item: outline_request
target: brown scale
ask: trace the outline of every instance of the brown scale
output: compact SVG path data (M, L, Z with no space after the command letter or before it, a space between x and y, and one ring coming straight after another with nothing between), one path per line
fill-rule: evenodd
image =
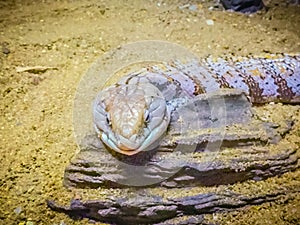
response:
M286 102L293 98L295 95L290 87L287 86L287 84L286 80L279 75L275 76L272 76L272 77L274 80L274 82L278 87L277 91L280 96L280 100L284 102Z
M193 77L188 74L184 72L182 72L185 78L189 80L193 83L194 83L194 88L193 95L196 96L200 94L206 93L201 85L200 81L199 81ZM166 77L169 81L173 83L177 86L178 86L183 90L187 92L189 92L182 88L181 82L175 78L174 78L169 75L163 73L162 75ZM174 62L169 62L168 65L176 69L177 71L177 68Z
M206 93L205 92L205 90L201 84L201 83L198 79L193 76L192 76L185 72L181 71L187 78L188 79L192 81L193 84L194 82L194 88L193 95L196 96L200 94ZM167 64L172 67L177 69L177 68L176 64L172 61L171 62Z
M263 90L259 85L259 83L254 80L251 76L248 76L244 77L244 82L248 85L249 89L249 94L252 103L265 103L265 101L262 95L263 91Z
M193 77L189 76L188 74L184 73L184 75L188 77L194 84L194 88L193 95L196 96L200 94L206 93L205 92L205 91L202 85L201 86L201 82Z
M223 88L230 88L231 87L230 84L229 84L224 76L221 76L218 81L219 81L220 87Z

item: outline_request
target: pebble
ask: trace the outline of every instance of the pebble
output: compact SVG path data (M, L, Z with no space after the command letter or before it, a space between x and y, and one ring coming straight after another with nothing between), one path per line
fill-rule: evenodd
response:
M182 10L187 8L188 9L191 11L197 11L198 10L198 6L194 4L190 5L192 4L186 4L178 7L180 8L178 9Z
M208 19L207 21L206 19L206 24L210 26L214 25L214 21L210 19Z
M17 214L19 214L23 211L22 210L21 206L19 206L13 211Z
M10 52L9 48L8 47L8 43L7 42L3 42L2 45L2 53L7 54L11 53Z
M193 4L194 5L191 5L187 8L192 11L197 11L198 10L198 6Z

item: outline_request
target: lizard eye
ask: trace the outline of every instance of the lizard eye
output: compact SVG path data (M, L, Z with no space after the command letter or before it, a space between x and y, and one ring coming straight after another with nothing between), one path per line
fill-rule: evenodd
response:
M110 116L111 115L107 114L106 119L107 124L110 125L111 125Z
M150 114L148 110L145 110L144 117L144 121L148 123L150 120Z

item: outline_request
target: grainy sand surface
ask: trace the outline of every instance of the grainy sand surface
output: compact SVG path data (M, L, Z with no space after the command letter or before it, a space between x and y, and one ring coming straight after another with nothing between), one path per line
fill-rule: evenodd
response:
M210 11L209 7L214 5L213 1L184 1L140 0L118 1L92 0L74 1L68 0L42 1L18 0L10 1L0 0L0 100L0 156L0 224L86 224L87 220L75 222L65 215L54 212L47 208L46 200L51 198L66 205L76 193L63 187L62 182L65 168L78 149L73 134L72 114L74 97L78 83L92 63L104 53L123 44L140 40L164 40L182 45L200 57L233 55L237 56L260 55L271 53L300 52L300 6L286 6L285 1L268 1L269 10L249 16L220 10ZM208 216L211 221L223 224L300 224L300 203L299 194L288 198L229 213ZM83 199L88 199L92 196L103 196L123 193L121 189L92 191L78 190ZM299 170L279 178L268 179L265 183L295 182L295 188L299 188ZM17 67L35 66L54 67L44 71L17 72ZM300 143L300 125L296 124L290 138L295 138L295 143ZM198 5L197 11L178 8L188 3ZM211 20L215 23L209 26L206 20Z

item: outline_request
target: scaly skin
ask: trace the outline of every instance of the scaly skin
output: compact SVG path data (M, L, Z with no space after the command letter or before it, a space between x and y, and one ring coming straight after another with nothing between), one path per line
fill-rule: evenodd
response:
M266 58L243 58L239 60L228 58L214 60L210 58L204 59L200 61L192 61L188 63L182 63L177 61L155 65L130 74L124 77L115 85L99 93L94 105L94 117L95 127L102 141L110 148L120 153L127 155L132 155L142 151L150 150L156 147L166 131L170 117L171 110L175 110L178 98L187 101L200 94L215 91L221 88L235 88L243 90L249 97L251 102L259 104L269 102L300 103L300 54L292 55L271 56Z

